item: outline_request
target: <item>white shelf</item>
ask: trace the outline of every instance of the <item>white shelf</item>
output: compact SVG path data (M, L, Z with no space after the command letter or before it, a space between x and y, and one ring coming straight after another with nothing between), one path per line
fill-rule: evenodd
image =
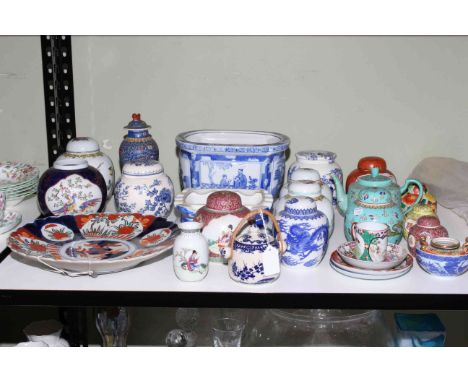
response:
M73 278L53 273L41 268L23 263L14 254L7 257L0 265L0 293L8 291L43 291L98 292L147 292L151 293L184 292L251 294L269 294L273 295L290 294L310 294L311 298L326 294L355 295L457 295L468 298L468 274L453 278L445 278L433 276L426 273L415 262L412 270L407 274L399 278L388 280L360 280L347 277L336 272L329 265L329 255L344 240L343 227L343 218L337 213L335 228L327 254L319 266L310 270L294 270L282 268L280 278L274 283L256 286L249 286L232 281L229 277L226 266L219 264L210 264L209 273L203 281L192 283L182 282L177 279L172 269L172 261L170 251L158 259L123 272L95 277L83 276ZM449 210L439 207L439 217L449 231L450 235L461 240L466 236L467 227L464 221ZM34 220L38 214L35 199L29 199L15 209L23 213L23 224ZM0 249L4 248L8 234L0 235Z

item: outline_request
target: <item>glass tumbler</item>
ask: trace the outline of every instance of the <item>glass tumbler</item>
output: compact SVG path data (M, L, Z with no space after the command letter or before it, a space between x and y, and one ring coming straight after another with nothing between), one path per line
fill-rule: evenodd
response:
M243 333L245 325L242 321L234 318L224 317L226 318L220 318L215 320L212 327L213 345L215 347L240 347Z

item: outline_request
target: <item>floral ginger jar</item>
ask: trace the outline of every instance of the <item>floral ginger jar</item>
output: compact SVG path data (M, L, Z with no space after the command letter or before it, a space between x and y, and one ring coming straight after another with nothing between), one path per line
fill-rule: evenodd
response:
M230 191L216 191L208 196L206 205L198 210L195 216L194 221L203 223L203 227L202 234L206 237L208 241L210 261L217 262L224 262L230 241L233 232L244 216L245 216L251 211L242 204L241 198L237 193Z
M159 150L158 146L148 131L151 127L141 120L139 112L132 114L132 119L126 127L123 127L129 132L125 136L119 148L119 159L120 169L122 170L125 163L134 161L159 160Z
M410 228L408 237L407 242L410 253L414 256L416 255L416 246L420 241L422 236L425 238L426 242L430 244L432 239L442 237L449 237L448 232L446 228L442 226L439 219L435 216L423 216L418 218L415 225Z
M149 160L138 162L130 162L125 164L122 170L122 177L116 185L114 195L117 212L148 214L152 214L156 216L165 218L169 216L174 200L174 191L172 181L164 172L163 166L157 160Z
M337 203L337 197L334 182L332 178L332 174L342 182L343 180L343 173L339 164L335 161L336 157L335 153L327 151L315 150L309 150L307 151L301 151L296 153L296 160L290 167L288 171L288 178L291 178L292 174L298 169L303 168L307 168L314 169L319 172L322 182L328 185L332 193L332 200L334 207Z
M73 139L68 142L65 153L61 155L58 159L69 158L78 158L85 159L89 165L97 169L104 178L107 189L107 200L112 196L115 183L115 175L113 162L109 157L100 151L99 144L94 139L87 137L79 137Z
M283 182L285 166L285 153L289 146L289 138L279 133L255 131L232 131L200 130L181 133L176 138L176 144L178 149L179 165L182 188L209 189L247 189L251 190L262 189L266 190L276 197L280 190Z
M208 265L209 259L208 244L206 239L201 233L202 224L198 222L186 222L178 224L181 232L175 240L173 250L173 263L174 271L178 279L182 281L199 281L205 278L208 272Z
M93 167L88 165L87 160L76 158L65 158L56 160L51 168L44 172L39 180L38 189L38 202L41 213L46 216L51 215L65 215L88 214L104 211L107 194L106 182L100 172Z
M283 266L299 269L308 269L319 265L325 254L328 246L329 231L328 220L324 213L318 210L315 201L308 197L298 196L290 199L286 202L285 209L278 214L277 218L282 236L286 244L286 250L281 259Z

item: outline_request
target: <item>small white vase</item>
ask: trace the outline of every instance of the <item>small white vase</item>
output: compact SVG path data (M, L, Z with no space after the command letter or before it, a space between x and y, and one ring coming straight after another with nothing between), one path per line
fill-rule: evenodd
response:
M160 217L167 218L171 211L174 200L174 191L171 179L165 174L162 166L158 161L152 160L138 162L128 162L123 166L121 179L117 182L114 195L117 212L151 214Z
M319 184L314 182L292 182L288 188L288 193L284 196L276 201L273 207L274 213L277 217L284 209L288 200L296 196L305 196L314 200L318 210L324 213L328 220L329 228L329 238L332 235L334 227L334 209L332 203L321 192L321 188Z
M178 225L182 231L180 235L175 239L173 250L173 265L174 271L178 279L182 281L199 281L205 278L208 272L209 258L208 244L206 239L201 233L202 223L196 222L185 222Z
M61 155L58 159L69 158L76 158L85 159L89 165L97 169L101 174L105 180L107 191L107 200L112 196L115 184L115 174L112 160L106 155L100 151L99 144L94 139L87 137L79 137L73 139L68 142L65 153Z
M313 169L319 172L322 182L328 185L332 192L333 198L332 202L335 207L337 203L335 185L332 178L332 174L339 178L342 183L343 179L343 175L342 170L338 163L335 162L336 154L332 152L317 150L311 150L309 151L301 151L296 154L296 161L290 167L288 171L288 178L290 178L295 171L301 168L304 169Z

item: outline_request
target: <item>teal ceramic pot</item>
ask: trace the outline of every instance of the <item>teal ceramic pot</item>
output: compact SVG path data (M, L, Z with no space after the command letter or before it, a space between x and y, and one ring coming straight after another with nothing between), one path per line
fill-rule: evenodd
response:
M386 176L379 175L379 168L373 168L371 175L363 176L350 186L348 194L345 194L339 179L337 179L337 195L339 211L345 216L345 235L347 240L352 241L351 229L352 223L369 222L379 222L389 225L389 233L388 242L394 244L398 244L401 240L403 232L403 222L404 214L410 211L420 200L421 196L417 199L415 204L409 206L406 210L402 210L401 205L401 194L406 190L409 185L413 183L421 185L419 181L409 178L401 188Z

